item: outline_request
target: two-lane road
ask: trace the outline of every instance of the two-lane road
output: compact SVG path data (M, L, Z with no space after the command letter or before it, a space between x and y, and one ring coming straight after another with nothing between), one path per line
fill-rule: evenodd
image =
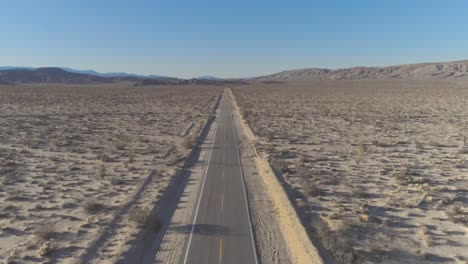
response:
M237 135L235 130L229 93L224 91L220 104L216 122L217 127L208 166L201 184L198 200L194 207L193 224L190 230L190 235L187 241L183 263L192 264L235 264L239 263L246 264L258 264L249 212L244 180L241 168L239 151L237 143Z

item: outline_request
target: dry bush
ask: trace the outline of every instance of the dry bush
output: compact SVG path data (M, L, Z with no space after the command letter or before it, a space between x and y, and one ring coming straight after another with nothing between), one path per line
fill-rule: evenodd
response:
M468 147L464 147L462 148L457 152L460 154L468 154Z
M184 138L183 145L185 148L189 149L193 148L193 147L196 143L197 142L197 138L196 135L191 134L189 135Z
M134 208L131 212L129 216L129 220L134 223L141 227L143 227L152 230L158 233L162 226L162 222L159 219L154 212L147 207L142 207L144 208Z
M52 239L49 240L44 242L39 249L37 253L38 253L38 255L42 257L47 256L49 256L59 248L58 244Z
M287 162L280 158L272 158L271 162L270 163L274 170L284 173L289 171L289 168Z
M86 200L83 205L83 210L84 208L85 213L90 214L95 214L99 213L105 208L103 204L93 199L88 199L90 200Z
M393 174L391 175L393 179L395 179L398 183L402 184L407 182L409 175L409 168L408 166L404 166L399 170L395 170Z
M167 160L167 164L171 166L173 166L177 164L185 159L183 155L175 151L169 155L169 156Z
M353 248L351 240L344 234L346 230L333 231L329 227L323 220L318 217L314 217L312 220L312 225L318 237L326 249L331 252L335 259L336 263L341 264L349 264L358 263L358 256L357 252Z
M118 150L125 150L127 147L129 143L130 139L128 136L124 135L119 135L116 140L114 144L115 148Z
M127 146L127 142L121 141L119 141L115 143L115 148L118 150L125 150Z
M374 241L371 241L373 242L369 244L369 250L371 254L376 255L380 257L386 254L387 252L384 245L378 240Z
M321 193L320 189L317 186L313 178L310 177L310 173L304 168L300 168L297 173L298 175L299 181L301 185L300 187L303 191L304 195L307 197L316 197L320 195Z
M361 143L356 150L356 154L355 158L354 158L357 165L359 165L362 161L368 150L366 145L365 145Z
M320 189L318 188L313 184L310 183L302 187L304 191L306 196L311 197L316 197L320 195L321 193Z
M39 226L38 226L35 232L35 236L41 240L46 241L51 239L54 238L57 233L56 227L54 225L50 224L43 224Z
M107 162L111 161L111 160L108 154L106 153L103 153L99 154L97 158L101 161L103 162Z
M105 165L103 164L102 164L98 166L96 170L96 176L101 179L105 178L107 175L107 169Z
M415 143L415 147L420 150L423 149L423 144L419 141L416 140Z
M459 221L458 216L462 211L462 206L461 208L460 204L455 204L451 206L445 212L447 216L452 222L456 223Z
M368 195L363 187L359 186L355 186L351 188L352 195L357 198L366 198Z

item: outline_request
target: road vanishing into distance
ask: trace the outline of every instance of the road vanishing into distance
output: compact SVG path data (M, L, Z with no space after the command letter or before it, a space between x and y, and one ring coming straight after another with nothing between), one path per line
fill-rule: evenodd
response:
M258 263L249 212L246 192L240 160L240 156L232 111L232 105L229 94L226 89L221 98L216 122L217 126L207 168L204 175L194 210L193 223L186 246L183 264L254 264Z

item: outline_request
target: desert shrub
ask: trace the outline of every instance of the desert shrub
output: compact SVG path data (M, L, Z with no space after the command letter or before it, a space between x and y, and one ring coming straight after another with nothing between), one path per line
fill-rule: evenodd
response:
M265 137L270 141L274 139L274 133L269 129L265 131Z
M168 160L167 164L171 166L175 165L184 160L184 156L181 154L177 152L172 152L168 158Z
M455 162L455 167L458 168L464 168L468 167L468 161L465 159L460 159Z
M391 146L390 144L382 141L377 140L373 140L372 142L372 146L373 145L377 147L387 147Z
M451 206L446 210L446 214L449 219L450 220L455 223L458 222L458 215L462 212L462 208L459 204L455 204Z
M302 187L304 191L306 196L311 197L315 197L320 195L320 189L318 188L313 184L309 183L308 185Z
M83 205L83 210L84 208L85 213L90 214L96 214L100 212L104 209L104 205L101 203L100 203L93 199L88 199L90 200L86 200Z
M115 143L115 148L118 150L125 150L126 146L127 146L127 142L121 141L119 141Z
M127 147L130 141L130 138L128 136L124 135L118 135L116 139L114 145L117 150L125 150Z
M369 244L369 249L370 253L371 253L380 257L386 254L387 252L383 243L379 240L374 240L376 241L371 241L373 242Z
M320 189L318 187L314 181L314 178L311 178L310 173L310 172L305 169L300 168L297 172L299 180L299 182L301 186L300 187L303 191L304 195L307 197L316 197L320 195L321 193Z
M309 170L302 164L304 164L303 157L301 157L298 161L299 166L298 167L296 170L296 173L298 177L305 180L305 179L309 179L311 174Z
M423 149L423 144L419 141L415 141L415 145L417 149Z
M128 158L127 162L129 163L133 163L135 159L135 156L133 151L132 151L128 153Z
M356 152L355 155L354 159L357 165L359 165L362 161L367 152L367 146L361 143L357 148L355 152Z
M363 187L357 186L355 186L351 188L352 195L357 198L366 198L368 195Z
M392 175L392 179L393 177L397 182L401 184L401 183L405 183L407 181L408 177L409 170L408 166L403 166L400 170L396 170Z
M457 152L460 154L468 154L468 147L464 147L462 148Z
M288 165L287 165L286 161L280 158L273 158L271 161L271 165L276 171L284 173L289 171Z
M56 228L54 225L50 224L43 224L39 226L38 226L35 232L35 236L41 240L45 240L44 241L52 239L56 234L57 233Z
M49 256L59 248L57 243L52 239L49 240L44 242L39 249L37 253L38 253L38 255L42 257L47 256Z
M353 249L352 243L348 236L345 235L345 230L334 231L330 229L328 225L319 217L312 217L312 225L319 239L322 243L325 248L332 254L337 264L351 264L358 263L358 256L357 252Z
M184 138L183 145L184 147L188 149L193 148L193 147L197 141L197 139L196 135L190 134L192 135L188 135Z
M142 207L144 208L134 208L131 212L129 218L130 221L142 227L153 230L153 231L157 232L161 229L162 225L161 221L158 218L153 211L146 207Z
M97 158L101 161L104 162L109 162L110 160L110 158L108 154L106 153L103 153L99 154Z
M107 169L105 165L103 164L102 164L98 166L96 170L96 176L102 179L105 177L106 177L107 173Z

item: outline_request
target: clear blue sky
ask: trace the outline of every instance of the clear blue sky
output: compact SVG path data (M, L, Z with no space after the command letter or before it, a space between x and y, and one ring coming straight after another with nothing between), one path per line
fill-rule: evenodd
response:
M323 1L306 0L302 1L246 0L193 0L189 1L169 0L130 0L126 1L106 0L0 0L0 66L63 66L81 69L94 69L102 72L119 71L148 74L161 74L179 77L191 77L203 75L213 75L223 77L242 77L266 74L288 69L311 67L337 68L360 65L371 66L433 61L444 61L468 59L468 1L462 0L441 1L437 0L361 0Z

